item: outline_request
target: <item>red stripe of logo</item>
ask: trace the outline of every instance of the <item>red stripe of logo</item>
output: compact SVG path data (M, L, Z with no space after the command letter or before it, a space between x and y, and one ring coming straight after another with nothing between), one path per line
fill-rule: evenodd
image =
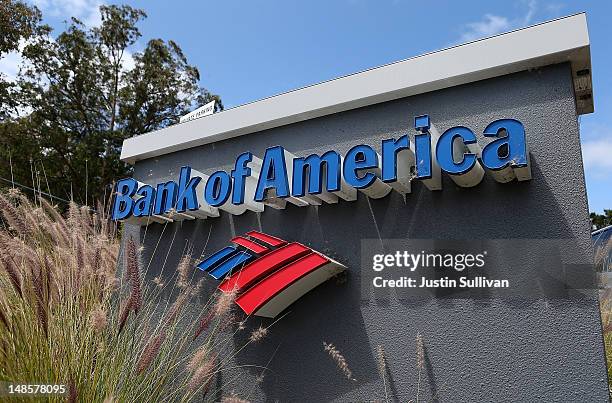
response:
M282 291L305 276L330 262L327 258L316 253L310 253L276 271L261 281L237 298L236 303L242 308L245 313L249 315L255 312ZM302 295L298 294L295 297L295 299Z
M219 289L224 292L231 292L235 290L240 293L244 291L257 281L298 258L308 254L311 250L303 245L296 243L291 243L269 253L244 267L242 270L234 274L230 277L226 279L220 284Z
M287 242L283 240L270 235L266 234L256 231L251 231L246 233L246 235L250 237L263 242L274 247L285 245Z
M268 248L252 241L246 238L239 236L232 239L231 238L231 242L244 247L252 251L257 254L263 254L269 252Z

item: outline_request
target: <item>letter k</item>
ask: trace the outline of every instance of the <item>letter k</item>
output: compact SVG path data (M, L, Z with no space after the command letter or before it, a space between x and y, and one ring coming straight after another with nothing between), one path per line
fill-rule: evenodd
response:
M187 210L197 210L199 206L196 190L197 186L202 179L201 177L190 178L191 168L187 166L181 167L178 186L178 197L176 207L176 212L184 212Z

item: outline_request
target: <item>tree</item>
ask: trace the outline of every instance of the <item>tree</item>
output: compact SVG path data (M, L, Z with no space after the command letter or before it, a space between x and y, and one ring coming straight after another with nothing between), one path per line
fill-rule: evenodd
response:
M41 12L35 7L30 6L21 1L7 0L0 0L0 58L4 57L7 53L18 50L22 44L33 36L37 35L41 35L49 32L49 27L41 24ZM18 101L14 92L14 83L10 82L4 73L0 72L0 119L4 120L10 113L15 111L18 105Z
M220 99L199 86L199 70L190 64L176 42L157 39L150 40L143 51L133 55L134 66L129 69L126 62L131 47L141 35L136 24L147 16L143 11L127 6L100 6L101 27L89 28L73 17L66 30L53 39L44 32L29 40L21 53L27 63L23 66L17 83L25 112L14 116L0 125L0 140L4 146L0 148L0 176L6 178L10 174L19 182L30 184L56 196L90 204L108 194L108 186L121 177L129 175L131 168L119 160L121 145L126 138L177 123L181 115L211 99Z
M591 222L594 228L595 229L599 229L607 226L612 225L612 209L604 209L604 214L598 214L594 212L591 212L590 215Z
M222 108L221 98L196 85L200 78L199 71L194 67L189 65L185 56L178 45L172 41L165 42L159 39L149 41L144 51L134 56L135 66L126 76L126 84L120 93L121 102L120 117L123 126L128 132L143 133L158 129L176 122L178 117L190 111L194 99L199 106L209 102L213 99L217 101L216 108ZM158 88L168 88L166 92L159 92Z
M0 0L0 57L8 52L13 51L18 49L20 42L43 30L49 29L48 27L40 25L41 19L41 12L35 7L29 6L22 1L4 0Z

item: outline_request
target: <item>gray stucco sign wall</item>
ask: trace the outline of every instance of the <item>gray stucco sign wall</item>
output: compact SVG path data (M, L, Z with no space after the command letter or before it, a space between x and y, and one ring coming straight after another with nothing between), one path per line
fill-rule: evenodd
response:
M254 229L311 246L348 266L348 275L341 281L328 281L298 300L272 329L269 338L257 348L237 355L236 364L265 364L270 371L250 396L255 401L364 401L384 398L384 385L377 368L377 347L384 348L388 370L388 391L394 401L414 400L417 390L416 336L422 335L424 342L424 366L419 387L422 401L608 401L608 389L596 289L550 293L557 270L584 270L587 278L591 256L588 216L571 66L567 63L498 77L346 111L137 161L134 166L134 178L149 184L176 179L181 166L188 165L207 175L218 169L231 170L236 156L247 150L261 156L267 147L281 145L299 156L334 150L343 153L359 142L376 146L383 139L409 133L413 116L429 114L440 130L463 124L479 134L490 121L510 117L524 123L531 159L532 181L498 184L488 175L476 188L459 188L445 175L442 191L432 192L417 182L405 198L396 193L375 201L359 194L358 201L299 208L289 205L284 209L234 216L224 213L218 218L127 228L144 242L144 261L152 260L149 276L155 276L162 266L175 267L186 246L193 247L194 255L207 255L227 245L228 239ZM495 247L508 263L515 259L538 286L528 294L466 293L435 293L417 298L390 293L382 297L366 292L365 282L372 270L363 240L390 242L416 239L459 241L498 240ZM527 245L548 240L570 241L576 251L565 264L551 263L556 257L544 248L517 248L517 242ZM322 348L323 341L334 343L347 359L356 381L343 379ZM241 374L246 389L256 379L259 371L244 369ZM253 317L249 327L271 321ZM209 293L216 284L212 281L203 293ZM234 343L241 346L240 333Z

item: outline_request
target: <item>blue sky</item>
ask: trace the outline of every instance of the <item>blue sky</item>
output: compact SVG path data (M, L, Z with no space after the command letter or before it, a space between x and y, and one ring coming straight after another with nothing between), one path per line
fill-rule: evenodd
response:
M294 1L286 0L264 1L141 1L123 2L145 10L149 16L140 26L143 36L132 51L139 51L150 38L173 39L181 46L192 64L198 67L202 75L202 85L221 95L227 108L306 85L435 50L454 44L487 36L581 11L587 11L590 37L596 113L581 117L581 139L585 164L590 211L600 211L612 207L612 82L609 66L612 61L612 30L609 18L612 14L612 1L555 1L533 0L495 2L487 1L326 0ZM100 0L33 0L43 12L47 23L60 30L64 27L63 21L73 14L92 26L100 22L97 10ZM0 71L11 73L15 60L10 57L0 62Z

